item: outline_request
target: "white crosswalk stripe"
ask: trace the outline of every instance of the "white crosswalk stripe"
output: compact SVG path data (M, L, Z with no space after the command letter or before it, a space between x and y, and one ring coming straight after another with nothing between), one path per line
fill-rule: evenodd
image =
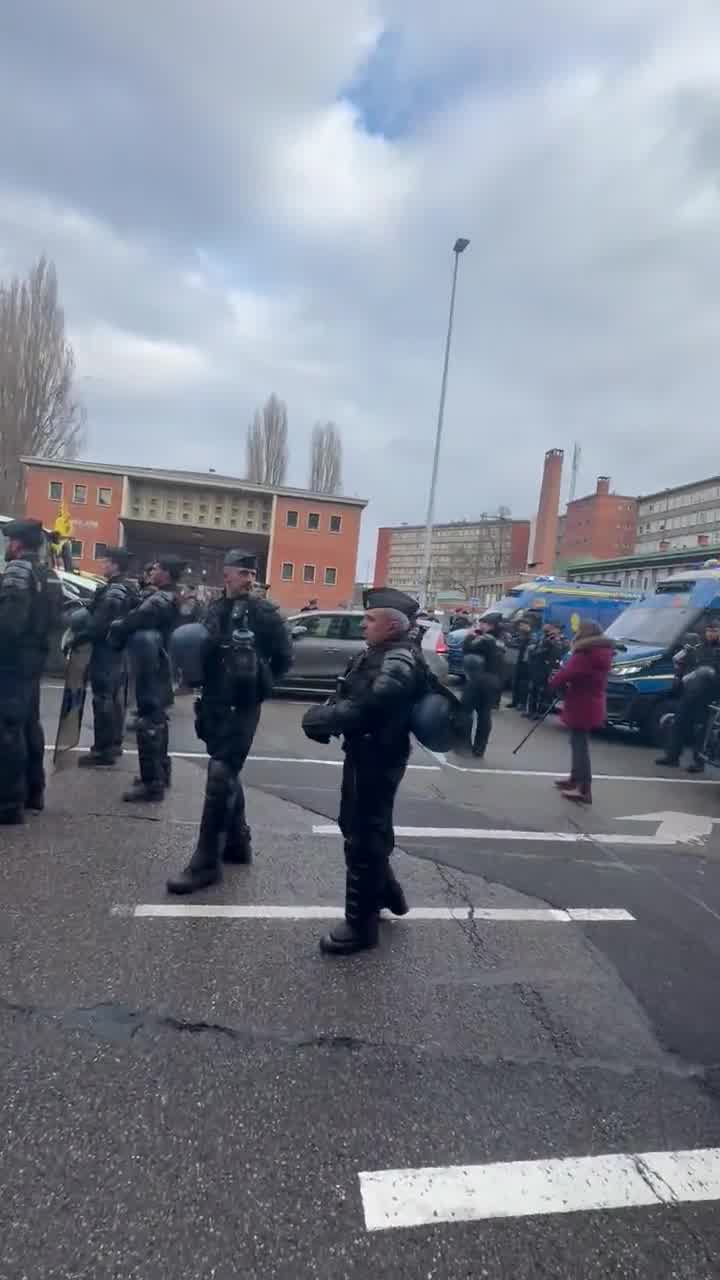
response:
M233 919L250 920L335 920L344 918L344 909L340 906L306 905L285 905L209 904L180 902L127 906L119 904L112 908L112 914L137 918ZM560 924L593 922L612 923L634 922L635 917L626 910L617 908L525 908L421 907L412 909L403 917L404 921L433 922L473 920L491 923L543 923Z
M363 1172L359 1175L366 1230L373 1231L460 1222L712 1201L720 1199L720 1148L625 1154L463 1166Z

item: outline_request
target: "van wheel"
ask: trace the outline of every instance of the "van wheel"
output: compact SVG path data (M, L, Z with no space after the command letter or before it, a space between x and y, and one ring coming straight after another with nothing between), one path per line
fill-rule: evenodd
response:
M641 735L644 741L653 747L664 748L667 744L667 737L668 717L676 715L679 703L674 699L666 699L657 703L641 727Z

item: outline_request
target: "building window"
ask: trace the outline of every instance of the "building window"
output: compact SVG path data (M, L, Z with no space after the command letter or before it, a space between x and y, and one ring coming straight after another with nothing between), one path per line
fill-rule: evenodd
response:
M320 514L317 512L309 512L307 516L307 526L308 530L319 530L320 524Z
M286 581L291 581L294 576L294 566L292 562L283 562L281 566L281 580Z
M49 498L53 501L62 501L63 493L63 481L49 481Z
M329 519L329 531L332 533L341 533L342 517L339 515L331 515Z
M327 586L335 586L337 581L337 569L333 567L326 567L324 573L324 584Z
M199 503L199 511L202 513L207 514L208 508L208 503Z
M297 528L299 523L299 514L297 510L288 510L286 513L286 527L291 528Z
M73 487L73 493L72 502L78 504L85 504L87 500L87 485L83 484L75 484Z
M305 564L303 568L303 582L308 583L314 583L315 579L315 565L311 564Z
M100 542L94 545L93 559L97 561L106 558L107 554L107 544Z
M97 491L97 505L105 507L110 507L112 500L112 489L109 487L99 487Z
M83 554L83 542L78 540L72 540L70 544L71 554L74 558L81 558Z

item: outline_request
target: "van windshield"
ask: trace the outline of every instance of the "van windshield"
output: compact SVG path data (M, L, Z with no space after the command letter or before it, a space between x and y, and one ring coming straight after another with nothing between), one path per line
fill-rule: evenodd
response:
M681 597L668 595L660 605L649 606L645 601L632 605L621 613L607 629L606 635L621 641L655 645L666 647L676 643L684 633L692 628L692 624L698 615L698 609L688 603L676 603Z
M515 589L495 603L492 604L486 612L495 614L499 613L504 620L509 620L522 608L522 599L527 593L521 589Z

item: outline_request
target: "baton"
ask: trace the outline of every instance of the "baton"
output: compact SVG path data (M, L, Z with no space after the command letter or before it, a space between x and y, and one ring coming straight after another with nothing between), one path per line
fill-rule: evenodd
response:
M515 756L536 730L546 719L556 707L561 699L557 696L549 706L540 719L536 720L532 727L521 741L513 750L512 754Z

